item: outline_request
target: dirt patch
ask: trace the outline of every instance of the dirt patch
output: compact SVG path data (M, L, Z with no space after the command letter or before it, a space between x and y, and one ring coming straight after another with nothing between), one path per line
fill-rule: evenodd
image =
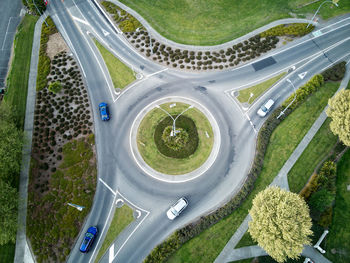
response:
M55 55L61 52L65 52L69 53L70 51L69 47L68 47L60 33L56 33L49 36L49 40L47 44L47 48L46 52L52 61L53 60Z

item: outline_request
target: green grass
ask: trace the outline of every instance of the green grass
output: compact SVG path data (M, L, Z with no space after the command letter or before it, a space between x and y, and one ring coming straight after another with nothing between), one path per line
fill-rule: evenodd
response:
M326 257L333 262L341 263L345 263L350 262L350 193L347 188L350 184L350 151L348 150L344 155L340 161L337 166L337 179L336 183L337 189L334 209L333 212L333 219L332 224L330 227L329 233L326 239ZM334 247L338 253L336 254L332 254L331 251Z
M339 83L325 83L325 85L312 95L292 113L277 127L273 133L264 158L264 165L261 173L255 182L255 186L252 192L238 209L229 216L200 234L183 245L169 260L169 262L213 262L247 215L254 197L258 193L269 185L310 128L327 104L328 100L338 88Z
M248 246L252 246L257 245L257 242L254 242L251 237L251 236L248 231L243 235L243 236L236 246L234 247L236 248L234 249L243 247Z
M200 45L214 45L223 43L239 37L248 33L275 20L290 17L290 12L303 16L305 12L314 14L320 2L300 9L297 7L301 4L309 1L292 0L288 1L282 0L250 0L240 1L218 0L203 1L201 0L167 0L163 1L155 0L122 0L120 1L132 8L145 18L155 30L165 37L176 42L187 44ZM339 2L340 8L329 9L330 5L325 4L320 10L320 14L325 18L349 12L350 8L350 1L342 0Z
M0 245L0 263L5 263L12 262L14 261L15 249L15 244L13 243L8 243L4 245Z
M134 72L128 67L118 59L110 52L97 41L95 39L94 41L102 56L105 62L112 80L115 89L123 89L135 80Z
M156 125L167 116L162 110L155 108L148 113L144 118L141 123L138 130L137 141L139 151L145 162L154 169L160 172L173 175L184 174L194 170L204 163L210 154L214 142L213 133L210 123L205 116L205 115L195 108L190 109L184 113L185 116L191 118L196 124L199 140L197 150L190 156L188 158L178 159L167 157L159 152L153 138ZM169 112L169 114L178 114L190 106L187 104L177 102L175 107L171 108L168 106L173 103L162 104L161 107ZM208 132L210 138L207 138L205 132Z
M103 243L100 249L96 259L95 262L98 262L105 253L111 244L116 238L123 230L126 227L133 221L133 210L128 206L124 204L121 208L116 208L116 210L110 226L107 233Z
M293 167L288 174L288 181L291 192L299 193L305 185L313 173L318 164L328 155L337 142L337 137L331 131L329 127L330 119L328 118L321 127L297 161Z
M241 103L249 101L251 105L262 93L263 93L267 90L284 76L286 75L286 72L280 74L279 75L265 81L256 85L239 91L239 95L237 98ZM249 99L250 97L250 93L252 93L254 94L250 100Z
M6 101L14 108L15 115L18 128L23 129L24 123L27 96L28 82L30 66L32 47L35 25L38 18L27 14L24 17L17 29L18 31L15 38L14 45L14 56L12 61L11 66L10 72L7 79L7 83L8 89L4 99Z

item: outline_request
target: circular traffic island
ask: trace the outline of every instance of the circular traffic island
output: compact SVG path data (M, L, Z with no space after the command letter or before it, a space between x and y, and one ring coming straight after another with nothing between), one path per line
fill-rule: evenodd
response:
M137 133L136 137L137 143L137 149L144 162L151 168L160 173L167 175L177 176L187 174L196 170L206 162L212 151L214 142L214 136L211 123L203 112L194 105L176 101L166 103L153 105L144 115L137 129Z

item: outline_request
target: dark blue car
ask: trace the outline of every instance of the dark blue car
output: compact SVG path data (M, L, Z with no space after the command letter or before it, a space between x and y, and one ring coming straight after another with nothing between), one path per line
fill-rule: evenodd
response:
M87 231L80 247L80 251L83 253L87 253L89 250L94 240L97 235L98 231L97 227L93 226L91 226Z
M110 119L108 107L107 103L105 103L103 102L99 104L99 109L101 117L102 120L104 121L108 121Z

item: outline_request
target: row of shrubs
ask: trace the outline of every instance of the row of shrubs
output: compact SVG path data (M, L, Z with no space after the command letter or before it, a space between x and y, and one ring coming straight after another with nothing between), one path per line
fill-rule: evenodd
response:
M46 23L42 23L42 27L40 44L39 59L38 67L37 80L37 90L40 90L46 87L48 83L47 76L49 75L50 71L51 59L47 56L46 51L47 47L47 43L49 40L49 36L58 32L56 27L54 23L50 17L46 18Z
M256 151L253 163L251 169L243 186L237 195L234 196L228 203L206 216L202 217L198 220L189 224L182 228L175 231L170 237L154 248L144 261L146 263L150 263L163 262L186 242L199 234L203 231L221 220L232 213L235 209L239 207L253 189L255 181L261 172L266 151L272 134L275 129L296 107L289 107L284 113L281 118L277 119L277 117L281 111L285 109L285 102L283 105L278 107L267 119L259 131L257 140ZM314 85L324 79L322 76L316 74L306 85ZM308 96L303 96L299 98L299 105L306 100ZM315 89L309 89L308 95L310 95L317 90ZM338 65L333 66L338 68Z
M102 1L101 3L104 8L105 8L107 12L111 14L114 20L118 25L120 28L124 33L128 32L132 32L136 31L137 28L142 27L142 24L134 17L130 14L113 3L108 1Z
M303 36L309 33L314 29L314 25L310 25L307 29L307 23L294 23L292 24L285 24L276 26L270 29L265 31L260 34L261 37L274 36L289 36L298 37Z

